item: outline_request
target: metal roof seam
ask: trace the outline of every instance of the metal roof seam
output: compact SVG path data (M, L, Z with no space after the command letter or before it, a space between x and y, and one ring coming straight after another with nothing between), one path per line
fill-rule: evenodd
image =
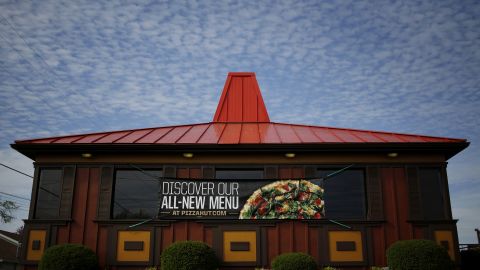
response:
M330 130L332 129L327 127L326 130L327 131L334 137L335 137L340 141L338 142L342 142L345 143L346 141L344 140L336 134L334 134L336 133Z
M407 142L408 142L408 141L397 135L393 133L388 134L390 135L400 140L400 141Z
M313 137L315 137L321 142L326 142L324 140L319 137L316 133L315 131L314 133L313 129L311 133L315 136Z
M92 134L85 134L87 135L79 136L81 137L70 142L71 143L76 143L76 142L81 140L91 135Z
M378 135L373 132L369 132L371 131L367 132L372 135L374 137L375 137L384 142L388 142L388 141Z
M416 135L414 136L418 138L418 139L423 141L424 142L429 142L423 138L421 137L423 136Z
M89 143L94 143L99 140L111 134L107 133L103 134L105 135L98 137L100 138L95 139Z
M244 124L242 124L244 123L240 124L240 127L238 139L236 143L236 144L240 144L242 135L242 131L243 127Z
M138 141L142 139L146 136L150 134L156 130L157 130L156 128L152 128L151 130L138 138L136 140L132 141L132 143L136 143Z
M333 127L323 126L319 126L308 124L285 123L273 122L269 122L271 123L278 124L282 124L299 126L303 126L317 128L323 128L333 130L355 131L362 132L369 132L387 134L394 133L394 132L381 131L377 130L367 130L363 129L347 128ZM448 138L437 136L421 135L417 134L405 133L396 133L394 134L398 134L408 136L413 136L418 137L418 136L431 138L436 139L445 139L462 141L466 142L467 140L466 139L456 138Z
M290 126L290 127L293 131L294 135L298 138L301 143L305 143L306 142L302 140L301 136L299 136L295 129L296 128L294 128Z
M230 86L232 79L231 81L232 76L229 74L227 77L227 81L226 81L220 97L219 104L219 106L217 106L217 109L214 116L213 122L220 120L220 116L224 106L226 102L227 96L227 90Z
M191 126L185 131L183 133L180 137L179 135L179 138L177 140L176 139L174 143L176 143L188 133L193 127L193 125Z
M218 135L216 142L214 143L218 144L220 141L226 129L228 124L224 123L226 124L223 124L223 126L219 136Z
M112 141L111 143L115 143L121 139L122 139L127 136L133 133L135 131L130 131L125 134L126 135L121 136L118 138Z
M200 140L207 131L213 124L211 122L209 125L208 123L207 129L206 127L200 135L195 142L195 143L199 143Z
M363 143L366 143L366 141L364 140L359 136L354 133L350 133L351 136L352 134L352 136L357 138L358 139Z
M266 119L269 123L270 121L270 119L266 105L264 101L262 93L257 80L256 77L255 73L253 76L254 82L255 80L254 87L256 88L257 92L258 93L257 98L262 101L263 105L264 109L265 107L265 113ZM258 111L259 106L257 104L257 111L259 114L259 109ZM259 119L258 117L257 119Z
M279 132L278 131L275 124L271 126L273 127L273 129L275 132L281 144L282 143L283 143L282 139Z
M240 93L241 93L240 96L241 101L240 102L241 106L240 107L240 113L242 124L244 121L244 93L245 95L244 87L245 81L244 83L245 77L241 77L240 82L241 82ZM241 135L242 128L242 126L241 125L240 133ZM241 136L239 137L239 141L240 143L240 138Z
M173 130L176 128L174 127L169 127L169 130L162 135L154 141L151 143L153 144L157 143L159 141Z

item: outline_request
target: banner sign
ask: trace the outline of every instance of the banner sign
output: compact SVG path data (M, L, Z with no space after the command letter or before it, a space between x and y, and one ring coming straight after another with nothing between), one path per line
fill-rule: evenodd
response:
M205 179L186 180L162 178L160 182L159 218L172 219L190 219L194 218L217 219L319 219L324 217L325 211L323 196L324 190L312 180L281 180L277 181L253 180L227 180Z

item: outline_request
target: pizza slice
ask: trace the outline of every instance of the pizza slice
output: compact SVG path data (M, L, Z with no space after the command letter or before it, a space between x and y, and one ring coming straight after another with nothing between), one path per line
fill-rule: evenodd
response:
M324 217L324 212L323 189L317 185L305 180L282 180L268 184L257 190L251 195L241 210L239 218L242 219L319 219Z

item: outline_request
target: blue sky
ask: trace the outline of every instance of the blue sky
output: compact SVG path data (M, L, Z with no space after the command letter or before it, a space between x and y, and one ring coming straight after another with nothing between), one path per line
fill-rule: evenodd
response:
M16 139L98 131L136 128L211 121L228 71L255 71L272 121L467 138L471 143L469 148L450 160L448 169L454 217L460 219L458 226L461 243L476 243L474 228L480 227L480 165L480 5L478 1L429 1L227 1L118 2L82 1L0 1L0 161L32 174L32 161L10 149L9 144ZM0 190L26 197L30 197L31 183L28 179L0 167ZM0 224L1 229L13 229L20 223L16 222L9 225ZM27 211L18 210L18 218L26 218Z

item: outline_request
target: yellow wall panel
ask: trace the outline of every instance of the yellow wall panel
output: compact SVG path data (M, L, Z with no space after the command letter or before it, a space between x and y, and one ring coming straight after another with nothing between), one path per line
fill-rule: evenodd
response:
M44 230L30 230L29 233L28 237L28 241L27 254L26 259L30 261L36 261L40 260L45 248L46 236L46 231ZM33 242L35 241L40 241L40 245L38 250L33 250Z
M330 261L335 262L354 262L363 261L363 250L362 235L360 231L329 231L328 233L329 243L329 247ZM351 242L355 242L355 251L337 251L337 242L345 242L343 241Z
M117 236L117 261L124 262L122 261L129 262L145 262L150 260L150 241L151 231L118 231ZM125 250L125 241L134 241L143 242L143 250L139 251L133 250Z
M256 231L223 231L223 258L224 262L255 262L257 259L257 247L256 249L257 242L257 238ZM231 251L231 242L248 242L250 246L250 251Z
M454 246L453 235L452 231L444 230L446 231L435 231L434 234L436 242L440 245L442 245L442 241L447 241L448 243L448 250L447 250L452 260L455 260Z

